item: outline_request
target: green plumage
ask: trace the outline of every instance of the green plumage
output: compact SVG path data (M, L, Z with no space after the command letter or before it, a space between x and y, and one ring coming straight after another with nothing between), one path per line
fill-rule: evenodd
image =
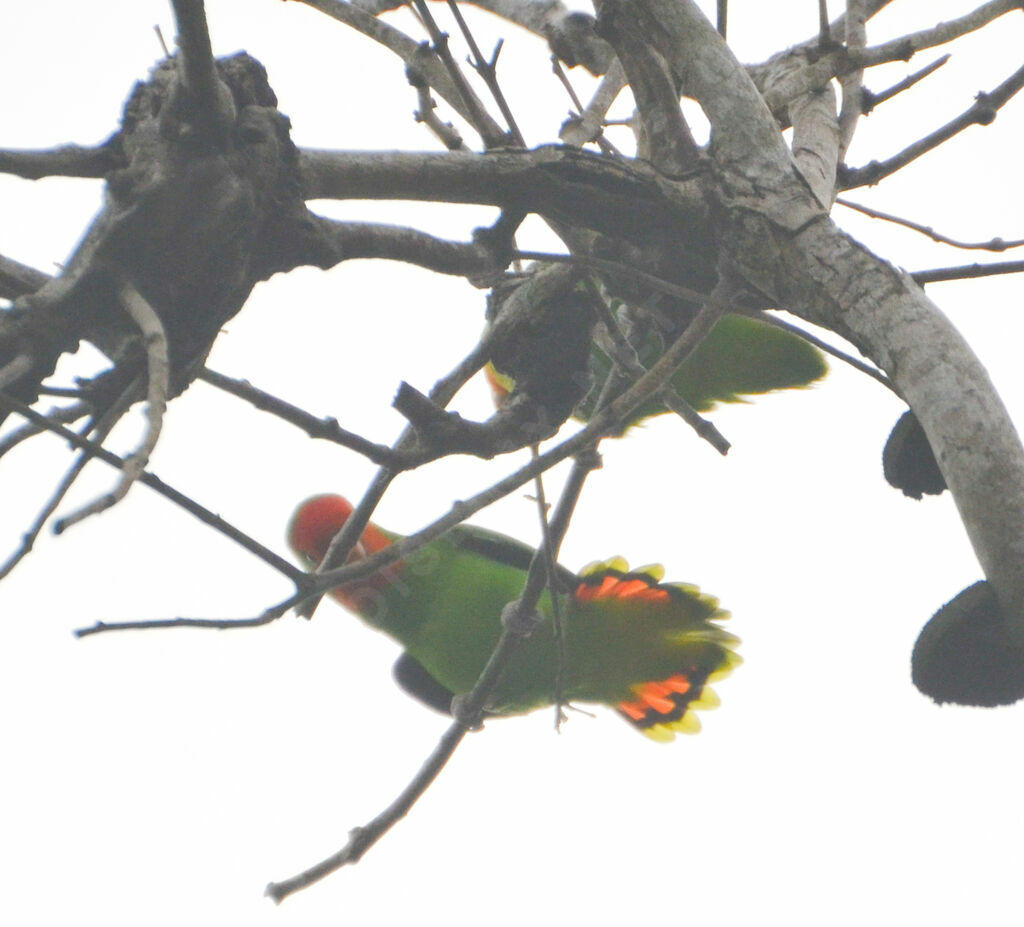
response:
M699 705L707 678L729 671L740 659L731 649L737 639L713 622L728 617L715 600L691 586L660 583L655 567L631 573L624 561L616 560L586 568L579 576L559 567L558 580L567 656L561 691L563 700L618 705L637 699L640 686L674 677L688 681L674 717L632 720L652 736L671 739L670 727L691 709L712 702L710 695ZM408 556L394 571L337 589L334 594L367 622L395 639L432 680L453 694L471 690L499 638L501 610L521 594L533 549L508 537L476 527L462 526ZM551 594L546 591L539 604L540 624L516 652L487 709L494 714L518 714L555 702L560 649L555 637ZM317 561L341 523L309 513L320 502L340 497L318 497L299 508L291 532L293 547ZM400 537L376 528L378 542L365 545L371 551Z
M790 332L753 318L730 314L723 317L673 376L671 383L676 392L697 411L708 411L720 402L740 402L745 396L758 395L781 389L805 387L824 376L828 367L821 352L808 342ZM651 334L638 352L641 363L648 368L660 357L664 349L663 336ZM612 363L607 354L595 347L591 353L591 372L595 383L603 383ZM669 411L661 402L652 402L640 407L632 422ZM592 414L592 394L577 406L576 415L584 421Z

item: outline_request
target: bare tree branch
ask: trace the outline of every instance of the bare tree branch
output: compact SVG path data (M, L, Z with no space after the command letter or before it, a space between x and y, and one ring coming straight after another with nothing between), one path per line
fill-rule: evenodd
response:
M28 150L0 150L0 172L34 180L50 176L59 176L85 178L101 178L124 164L123 156L112 138L97 146L66 145L50 149Z
M125 280L120 287L119 298L128 314L138 327L145 347L147 360L147 426L141 443L123 462L121 479L114 490L61 520L55 528L59 533L90 516L107 510L123 499L134 483L139 480L159 439L169 391L170 368L167 339L158 315L132 284ZM131 404L134 388L130 387L124 402Z
M300 167L306 199L398 199L470 203L534 212L557 223L590 228L617 237L649 242L657 235L674 233L692 238L681 212L687 194L685 185L675 185L680 199L670 204L661 189L659 175L641 162L623 162L582 150L546 146L526 152L504 150L481 154L462 152L438 153L350 152L305 149L300 151ZM703 208L704 202L694 183L691 196L694 208Z
M181 60L178 85L161 117L161 129L166 132L183 132L186 125L192 131L204 134L219 147L225 144L236 115L235 107L231 92L218 75L213 56L203 0L171 0L178 29L177 41Z
M937 147L972 125L988 125L993 122L999 109L1024 87L1024 65L990 93L980 92L972 105L959 116L885 161L873 161L864 167L845 170L842 175L842 188L847 189L874 184L904 167L912 161Z
M863 111L862 92L864 71L861 67L841 75L840 80L842 91L842 102L839 117L839 149L837 162L843 160L852 140L857 122ZM866 12L864 0L847 0L847 11L845 29L845 44L847 49L853 53L866 47Z
M786 78L774 83L771 91L765 93L765 101L773 112L780 110L791 100L845 73L897 60L908 60L919 51L943 44L982 28L1002 15L1019 9L1019 0L991 0L973 11L954 20L871 47L862 49L841 49L809 62ZM773 69L791 57L787 54L783 59L772 61L751 70L751 74L759 86L763 86Z
M294 582L301 588L306 582L307 574L233 526L217 515L168 485L149 471L144 471L137 480L152 489L230 539ZM21 416L41 426L43 430L49 431L98 460L121 470L126 464L121 458L50 419L20 401L0 392L0 406L16 412Z
M945 65L950 59L951 55L947 53L923 68L913 73L885 90L875 93L862 86L861 90L862 110L865 115L869 113L878 105L894 97L900 93L910 88Z
M256 408L274 415L306 432L312 438L330 441L355 451L375 463L394 467L401 465L391 449L384 445L377 444L341 427L335 418L317 418L304 410L253 386L248 381L231 378L205 367L198 378L251 404Z
M615 58L597 89L590 103L581 113L579 117L570 118L563 126L560 132L560 138L565 144L578 147L601 137L607 112L627 82L621 63Z
M478 126L486 138L500 138L504 132L483 109L474 110L467 107L463 94L456 85L451 74L436 53L424 44L416 42L396 28L379 20L355 5L337 0L299 0L307 5L356 30L383 45L400 57L408 67L413 69L451 106L472 126Z
M643 130L639 138L638 155L649 160L662 172L671 177L683 175L693 170L699 162L699 149L679 107L679 95L669 74L664 59L650 48L642 31L630 16L603 16L600 22L600 34L612 44L625 71L639 111Z
M52 276L7 257L0 255L0 297L10 299L28 293L34 292L43 286Z
M1024 644L1024 571L1020 571L1020 551L1024 550L1024 452L1015 429L986 372L964 340L913 281L843 235L825 215L808 203L809 194L794 183L791 163L778 132L744 72L691 0L635 0L635 5L648 19L654 44L668 56L685 83L684 89L698 99L713 125L724 194L737 208L726 238L735 249L736 270L781 305L846 337L888 374L920 420L957 505L976 554L1001 603L1008 639ZM757 205L746 195L753 182L761 195ZM850 284L836 289L837 276Z
M977 264L920 271L911 274L912 278L918 283L922 285L929 283L976 278L987 276L1024 272L1024 260L983 264Z
M967 242L949 237L938 232L933 228L876 209L841 198L837 198L836 202L842 205L871 217L881 219L913 230L925 235L934 241L967 250L986 250L996 252L1000 252L1014 248L1024 246L1024 239L1006 241L1000 237L996 237L984 242Z

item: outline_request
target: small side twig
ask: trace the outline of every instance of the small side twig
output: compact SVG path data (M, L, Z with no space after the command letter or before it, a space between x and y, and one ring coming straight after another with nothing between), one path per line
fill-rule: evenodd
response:
M1008 261L982 264L965 265L913 272L910 276L920 284L977 278L987 276L1024 272L1024 261Z
M557 55L551 55L551 60L553 72L566 91L575 108L570 114L570 121L567 125L581 120L584 108L569 79L565 72ZM597 136L591 140L601 149L604 154L621 156L621 152L605 138L599 126Z
M448 44L448 36L440 30L424 0L413 0L413 8L419 16L428 32L436 55L445 66L474 128L483 140L486 148L493 149L507 144L507 136L490 116L483 104L472 89L451 54Z
M936 71L950 60L951 55L947 53L923 68L915 72L883 91L873 92L862 86L861 94L862 114L867 115L878 105L911 88L917 83Z
M448 0L448 5L471 52L470 63L484 81L508 126L511 137L521 147L525 147L525 141L497 79L497 61L504 41L499 40L489 60L484 58L464 18L456 0Z
M177 628L190 628L220 630L232 630L265 626L277 620L287 613L300 600L301 592L251 618L233 619L211 619L180 617L169 619L160 619L114 622L99 621L88 627L76 629L73 633L77 639L104 633L137 630L153 630Z
M930 134L908 146L892 157L883 161L873 161L863 167L845 170L842 175L842 188L848 190L856 187L875 184L974 125L989 125L994 121L999 109L1024 87L1024 66L1022 66L990 93L980 92L972 105L958 116Z
M876 209L841 198L837 198L836 202L851 209L872 217L903 226L925 235L934 241L965 250L983 250L999 252L1018 247L1024 246L1024 239L1006 241L998 236L985 242L966 242L943 235L930 226L926 226Z
M406 69L407 80L417 93L418 107L414 114L414 120L427 126L449 151L466 151L467 147L459 132L451 122L444 122L436 112L437 105L431 93L430 85L419 71L410 65Z
M589 278L584 278L594 296L602 328L607 334L607 344L602 346L617 365L634 380L644 375L647 371L640 362L635 351L621 330L609 307L598 289ZM671 387L668 386L659 393L657 398L722 455L726 455L732 446L712 422L704 418Z
M299 407L259 389L246 380L235 379L204 367L198 375L199 379L250 404L261 411L265 411L299 428L312 438L330 441L361 454L371 461L380 465L396 466L397 461L391 448L371 441L341 427L335 417L317 418Z
M20 545L0 568L0 579L6 577L31 551L43 527L65 497L92 457L82 450L52 493L34 522L23 535ZM97 421L89 421L80 433L83 438L88 438L98 445L102 444L124 413L130 402L136 385L132 381L106 409ZM20 433L30 429L35 433L40 433L43 429L35 423L28 423L27 429L19 429ZM48 416L54 421L62 421L58 417Z

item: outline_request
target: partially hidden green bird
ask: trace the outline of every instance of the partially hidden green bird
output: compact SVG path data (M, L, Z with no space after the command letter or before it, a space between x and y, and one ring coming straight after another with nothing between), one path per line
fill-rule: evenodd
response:
M539 604L540 625L519 647L487 707L490 716L516 715L554 704L560 676L563 701L609 705L638 730L657 741L671 741L677 732L696 733L701 727L695 711L719 704L709 683L728 674L741 660L734 649L739 640L716 623L728 617L714 598L685 583L662 583L663 569L657 565L631 570L624 559L616 558L587 566L578 574L557 566L562 625L565 631L564 665L556 642L551 595L546 591ZM462 525L370 577L334 589L331 593L343 606L400 643L405 650L393 669L395 678L406 691L432 707L447 713L453 695L470 692L498 640L502 608L520 596L534 549L512 538L476 526ZM287 537L293 549L312 568L321 561L331 541L352 514L352 504L338 495L318 495L301 504L292 518ZM369 523L348 562L371 556L402 538Z
M787 389L805 388L826 375L828 368L823 352L799 336L762 320L734 314L725 314L671 378L670 384L677 394L698 412L708 412L721 402L745 402L747 397ZM638 351L639 360L648 368L663 354L665 342L679 332L649 334ZM498 406L514 390L515 382L490 363L484 371ZM592 345L589 359L590 375L594 383L604 383L613 362L599 346ZM646 419L670 411L656 398L640 407L629 424L634 425ZM573 416L587 422L592 415L594 397L592 392L577 405Z

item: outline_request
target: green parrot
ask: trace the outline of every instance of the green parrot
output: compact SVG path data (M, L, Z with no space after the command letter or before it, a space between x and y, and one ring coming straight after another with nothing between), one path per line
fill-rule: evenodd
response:
M617 558L587 566L577 575L559 565L557 572L567 656L562 687L563 700L610 705L633 726L656 741L671 741L677 732L696 733L701 727L694 710L719 704L708 683L727 674L742 661L733 649L739 640L715 623L728 617L716 600L689 584L663 583L660 565L631 570L624 560ZM502 608L520 596L534 549L512 538L478 527L462 525L372 576L334 589L331 593L343 606L400 643L405 650L394 667L395 680L411 694L435 709L447 712L453 695L470 692L498 639ZM489 716L522 714L555 703L560 658L553 625L551 595L546 591L539 604L540 625L520 646L488 705ZM315 568L354 508L338 495L320 495L303 502L294 514L287 534L290 545L307 564ZM350 556L350 563L376 553L401 538L370 523Z
M828 366L821 351L797 335L754 318L727 313L722 317L707 336L676 372L671 381L672 386L682 399L699 412L709 411L719 402L742 402L746 396L764 394L775 390L805 387L827 374ZM485 371L497 405L501 405L514 388L514 381L489 363ZM672 338L674 333L648 336L638 353L640 362L649 368L661 355L665 338ZM595 344L590 351L590 374L594 383L603 383L613 361ZM629 424L634 425L647 418L670 411L655 399L641 407ZM576 406L574 417L586 422L592 416L594 397L592 392Z

